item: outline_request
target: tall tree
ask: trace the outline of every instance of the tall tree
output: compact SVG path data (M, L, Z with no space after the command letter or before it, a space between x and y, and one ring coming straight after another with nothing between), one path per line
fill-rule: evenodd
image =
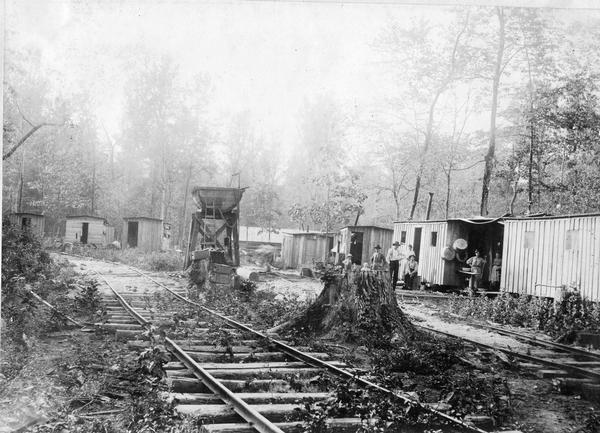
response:
M400 26L393 26L381 40L396 62L402 82L409 82L403 100L409 99L415 102L412 115L413 121L407 119L407 123L412 123L418 134L417 168L412 202L410 207L409 220L414 217L419 198L424 173L430 158L429 154L435 133L436 123L436 113L443 94L459 79L463 76L469 64L470 48L468 42L470 21L469 12L453 14L449 25L436 27L422 18L419 22L411 26L408 30Z

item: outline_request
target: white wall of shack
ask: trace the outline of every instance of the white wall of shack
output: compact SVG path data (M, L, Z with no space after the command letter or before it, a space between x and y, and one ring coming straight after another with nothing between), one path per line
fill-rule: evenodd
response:
M570 218L527 220L506 220L505 225L501 282L502 288L509 292L548 297L558 296L562 286L577 286L584 297L596 301L600 301L600 216L583 216Z
M88 237L87 244L106 245L107 242L106 231L107 226L105 226L103 220L80 218L75 219L66 219L66 226L64 242L80 242L83 229L83 223L88 223Z
M406 239L405 243L408 245L414 245L414 240L415 228L422 227L419 259L418 257L419 269L418 274L422 280L432 284L445 284L444 279L444 261L442 258L442 253L447 241L447 222L421 222L417 223L409 222L396 222L394 225L393 241L401 242L401 232L406 230ZM432 232L437 232L437 241L435 246L431 246L431 237Z

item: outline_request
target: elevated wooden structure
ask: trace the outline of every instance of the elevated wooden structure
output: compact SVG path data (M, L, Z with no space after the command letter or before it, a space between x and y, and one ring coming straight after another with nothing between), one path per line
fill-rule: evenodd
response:
M192 253L196 250L215 250L224 252L225 261L234 266L239 266L239 203L246 188L204 187L195 187L192 191L192 197L198 208L192 215L184 265L186 269L192 261Z

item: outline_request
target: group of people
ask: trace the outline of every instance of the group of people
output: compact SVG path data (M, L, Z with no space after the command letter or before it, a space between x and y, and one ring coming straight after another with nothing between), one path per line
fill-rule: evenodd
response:
M418 263L416 260L416 256L410 245L406 248L405 244L401 244L396 240L385 256L381 251L381 247L377 245L371 259L371 266L373 270L383 272L387 264L389 268L390 278L392 282L392 287L395 288L400 277L403 279L406 289L412 289L418 273Z
M469 280L469 289L472 291L476 290L480 285L483 274L483 270L487 262L485 258L481 256L479 249L475 249L475 255L467 260L466 265L470 266L472 275ZM496 252L492 265L490 273L490 284L492 288L498 288L500 279L502 260L499 252Z

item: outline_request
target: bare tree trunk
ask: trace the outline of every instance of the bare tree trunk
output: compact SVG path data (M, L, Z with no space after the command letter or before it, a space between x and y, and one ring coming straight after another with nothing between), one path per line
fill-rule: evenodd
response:
M189 186L191 179L192 169L192 165L190 162L188 169L188 174L186 178L183 205L178 237L179 237L178 241L183 250L183 242L185 241L184 236L184 231L186 226L185 221L186 223L187 204L189 192Z
M513 194L510 203L509 208L509 212L511 215L514 214L514 204L516 200L518 193L518 175L517 177L513 184Z
M495 162L496 130L496 122L498 103L498 97L500 80L502 72L502 66L505 42L505 23L504 12L501 7L496 7L497 15L499 22L499 29L498 34L499 38L492 89L492 101L490 123L490 137L488 149L485 158L485 165L482 186L482 190L480 210L480 214L485 217L488 213L488 205L490 184Z
M531 119L530 130L531 128L530 135L529 158L528 177L528 212L531 213L533 205L533 181L532 174L533 162L534 136L534 128L533 119Z
M425 141L420 157L419 167L416 178L412 204L409 219L412 220L415 212L418 201L420 190L422 173L423 173L428 152L432 140L434 116L435 108L440 97L446 87L445 82L438 90L430 106L427 125Z
M96 183L96 168L95 149L95 145L93 141L92 144L92 156L91 154L92 162L92 176L91 199L91 214L94 215L95 213L95 205Z
M451 177L452 167L450 166L446 174L447 186L446 191L445 212L445 219L449 219L449 207L451 192Z
M24 148L22 153L21 154L21 165L20 170L19 185L18 196L17 207L17 211L18 213L22 212L22 200L23 196L24 176L24 170L25 152L25 148Z

